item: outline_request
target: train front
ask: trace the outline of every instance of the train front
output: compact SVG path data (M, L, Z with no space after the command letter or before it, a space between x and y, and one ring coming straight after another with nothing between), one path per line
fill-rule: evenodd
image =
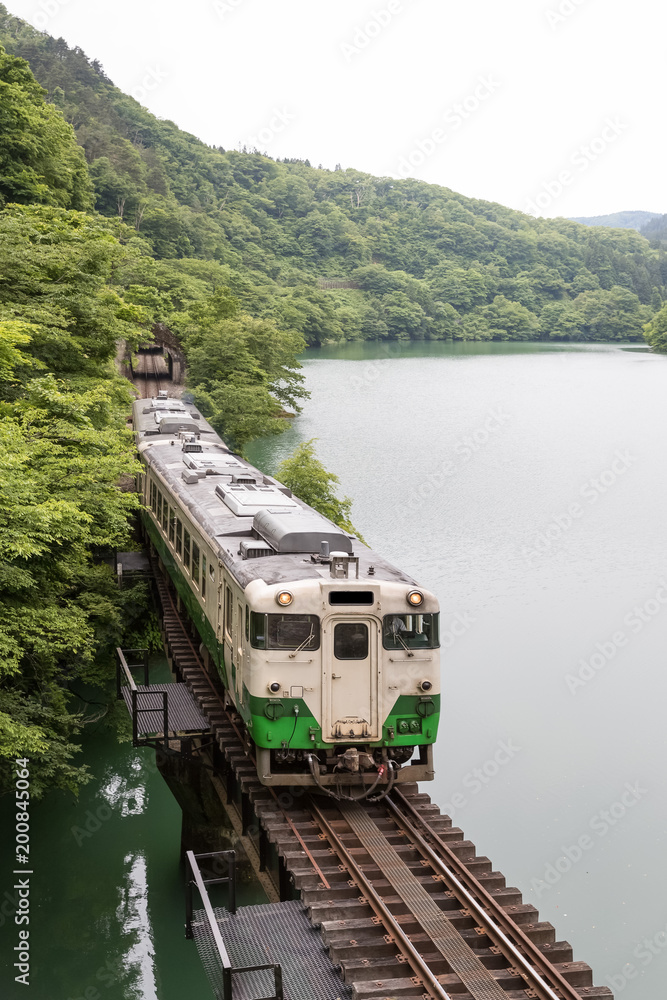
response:
M325 542L320 553L304 558L303 578L272 583L255 579L245 591L251 608L248 625L249 653L245 683L249 696L248 728L258 750L258 774L263 783L318 786L326 793L361 798L384 794L397 782L433 779L432 748L436 738L440 711L439 610L436 598L357 542L358 555L349 550L329 552Z

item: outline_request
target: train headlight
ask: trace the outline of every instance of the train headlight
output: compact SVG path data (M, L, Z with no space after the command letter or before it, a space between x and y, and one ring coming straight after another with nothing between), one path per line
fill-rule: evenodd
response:
M276 596L276 601L280 606L284 607L289 606L292 602L293 596L290 592L286 591L281 591Z
M418 607L422 604L424 599L423 594L418 591L411 591L407 596L408 603L414 607Z
M429 680L423 680L420 685L420 688L424 691L430 691L432 688L432 682Z
M272 682L272 683L268 685L269 691L273 693L278 693L281 689L281 684L278 682Z

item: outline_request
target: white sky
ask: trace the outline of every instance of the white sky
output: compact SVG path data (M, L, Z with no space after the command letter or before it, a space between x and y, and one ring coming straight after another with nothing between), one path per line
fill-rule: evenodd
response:
M273 157L308 157L313 165L353 167L378 175L413 176L533 214L583 216L638 209L667 214L665 171L664 59L665 5L653 0L458 0L225 0L3 0L10 11L100 60L111 80L159 116L170 119L210 144L233 148L244 142L256 145Z

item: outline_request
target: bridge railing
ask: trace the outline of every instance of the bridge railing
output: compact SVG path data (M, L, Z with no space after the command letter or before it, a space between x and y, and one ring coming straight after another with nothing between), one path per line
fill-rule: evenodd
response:
M281 964L273 963L234 968L224 943L207 888L209 884L229 883L229 910L232 914L236 912L235 889L235 851L222 851L196 855L191 851L186 851L187 874L186 889L186 938L192 939L194 935L192 923L193 919L193 888L197 888L203 907L209 931L213 940L219 963L223 987L223 1000L232 1000L233 976L269 970L273 970L274 980L274 995L263 1000L284 1000L282 969ZM228 876L218 878L204 879L198 863L199 859L225 857L229 866Z
M123 697L122 687L129 687L131 694L131 709L133 745L137 746L147 743L153 744L153 739L146 740L142 738L140 715L158 714L162 716L162 741L166 751L169 741L168 714L168 696L166 691L139 690L131 670L142 668L144 676L144 689L150 687L148 649L130 649L126 650L116 647L117 667L116 674L117 696L119 700ZM128 656L132 659L132 654L142 654L138 662L128 662Z

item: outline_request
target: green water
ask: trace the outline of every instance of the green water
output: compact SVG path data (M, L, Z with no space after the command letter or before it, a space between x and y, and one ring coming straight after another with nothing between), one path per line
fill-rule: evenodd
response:
M84 728L81 757L95 776L78 797L59 791L32 805L30 927L31 970L29 987L15 983L10 954L19 937L12 915L13 823L10 801L3 799L0 822L1 900L8 903L0 917L0 996L5 1000L206 1000L212 997L194 942L184 939L184 872L179 863L181 812L155 765L155 751L119 743L102 720ZM266 900L262 893L241 882L238 888L238 905ZM164 664L154 664L153 681L164 680Z

